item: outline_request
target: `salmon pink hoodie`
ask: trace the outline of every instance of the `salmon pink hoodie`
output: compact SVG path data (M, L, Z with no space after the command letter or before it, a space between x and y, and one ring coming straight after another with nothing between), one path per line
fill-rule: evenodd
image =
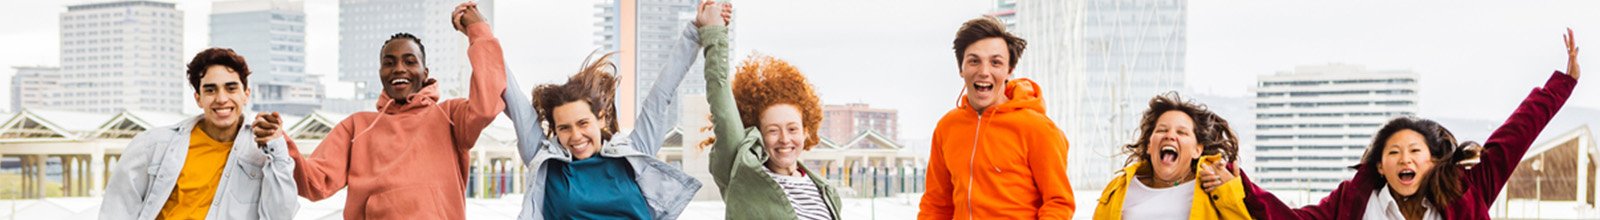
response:
M289 144L290 154L297 165L294 178L301 196L314 201L325 199L340 190L349 187L343 213L346 219L464 219L464 198L468 171L469 153L480 133L506 107L501 97L506 87L505 67L500 45L485 22L468 26L467 36L470 42L468 54L472 68L469 97L440 101L436 85L431 85L408 97L408 104L400 105L384 94L377 102L377 112L358 112L341 121L326 137L310 156L302 156L294 144Z

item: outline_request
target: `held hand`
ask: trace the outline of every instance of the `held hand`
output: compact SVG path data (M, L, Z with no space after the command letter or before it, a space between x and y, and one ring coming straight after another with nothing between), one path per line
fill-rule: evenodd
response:
M1577 62L1577 56L1580 49L1576 46L1574 33L1571 28L1567 28L1567 33L1562 36L1567 50L1568 61L1567 74L1575 79L1580 78L1580 73L1579 66Z
M477 8L477 3L473 1L470 1L459 4L453 11L451 15L452 19L452 23L455 29L465 34L468 26L478 23L483 22L482 16Z
M727 4L706 0L708 1L702 1L699 5L695 20L693 23L696 27L717 26L723 26L727 24L728 18L723 16L725 13L731 16L731 11L726 11L723 6Z
M731 25L732 13L733 8L731 3L721 3L723 7L721 11L721 16L725 25Z
M252 127L252 131L255 136L255 140L258 144L258 147L265 147L266 143L276 138L280 138L282 135L281 124L281 117L276 111L271 113L258 113Z
M1227 165L1227 162L1223 161L1213 164L1205 164L1201 165L1201 175L1199 179L1202 188L1205 192L1210 193L1225 183L1234 179L1237 175L1237 167L1234 167L1230 170Z

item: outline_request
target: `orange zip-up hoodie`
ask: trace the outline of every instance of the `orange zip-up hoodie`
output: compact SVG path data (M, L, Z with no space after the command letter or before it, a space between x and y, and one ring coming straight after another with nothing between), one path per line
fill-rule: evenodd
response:
M377 102L378 112L358 112L344 119L332 129L311 155L303 157L295 144L289 143L290 155L297 165L294 173L299 195L313 201L321 200L348 186L347 197L343 212L344 219L465 219L464 204L470 149L475 145L480 133L506 107L501 95L506 88L505 66L500 45L485 22L468 26L467 36L470 42L467 54L472 68L469 97L440 101L436 85L427 86L421 92L409 95L407 104L401 105L383 94Z
M1011 99L1005 103L990 107L981 115L962 98L957 108L950 111L939 121L933 135L926 182L926 190L921 201L918 219L1070 219L1075 211L1074 197L1067 175L1068 142L1060 130L1046 117L1038 86L1028 79L1020 78L1006 82L1005 95Z

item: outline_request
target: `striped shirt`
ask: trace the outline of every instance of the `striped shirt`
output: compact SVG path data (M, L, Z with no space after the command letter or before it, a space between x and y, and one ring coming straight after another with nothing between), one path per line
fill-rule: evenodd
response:
M784 191L795 210L797 218L801 220L827 220L831 219L831 211L819 191L817 186L813 183L811 179L804 176L789 176L776 173L769 170L768 173L778 184Z

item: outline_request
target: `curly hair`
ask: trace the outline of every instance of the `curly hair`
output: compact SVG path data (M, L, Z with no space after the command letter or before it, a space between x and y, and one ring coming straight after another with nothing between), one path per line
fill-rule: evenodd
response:
M806 130L807 136L803 149L810 150L821 141L818 133L822 119L822 113L820 101L813 87L799 70L785 60L758 54L746 59L736 70L736 74L732 80L731 86L743 127L756 127L760 125L761 112L771 107L783 104L793 105L800 111L802 123ZM715 142L715 136L700 143L701 148L707 147Z
M615 53L605 53L602 57L589 63L576 74L570 77L565 84L545 84L537 86L532 93L532 104L538 115L542 116L542 126L546 127L546 135L554 135L555 122L554 109L559 106L574 102L582 101L590 105L590 110L599 119L608 121L601 129L601 139L608 142L614 133L618 131L617 112L614 103L614 96L618 82L617 78L610 72L616 65L609 60Z
M189 83L196 93L199 93L201 79L206 75L206 70L214 65L220 65L229 69L237 73L242 84L243 88L248 88L248 76L252 73L249 69L245 58L239 55L232 50L227 48L210 48L197 53L190 63L186 65L186 76Z
M1460 161L1473 157L1476 153L1465 149L1482 147L1478 143L1471 141L1458 144L1455 136L1446 128L1434 121L1425 119L1406 116L1392 119L1386 123L1374 136L1371 144L1363 155L1361 161L1355 168L1368 170L1380 176L1372 183L1374 187L1382 187L1384 180L1381 173L1377 171L1377 165L1382 163L1382 154L1388 140L1401 130L1412 130L1422 135L1425 143L1430 150L1430 157L1435 163L1434 167L1422 179L1422 186L1417 195L1424 196L1433 207L1445 208L1464 195L1464 189L1459 179L1462 174L1462 166Z
M1153 134L1156 122L1162 114L1171 111L1179 111L1191 117L1195 126L1194 133L1197 142L1202 148L1202 154L1209 155L1215 155L1220 154L1229 161L1237 161L1238 153L1239 139L1226 120L1211 111L1204 105L1191 100L1185 100L1176 92L1168 92L1152 98L1149 103L1149 109L1143 113L1139 127L1139 138L1132 144L1123 145L1124 150L1130 154L1126 160L1125 164L1132 164L1137 162L1150 161L1149 155L1143 150L1150 144L1149 139ZM1150 166L1144 166L1138 172L1149 172Z

